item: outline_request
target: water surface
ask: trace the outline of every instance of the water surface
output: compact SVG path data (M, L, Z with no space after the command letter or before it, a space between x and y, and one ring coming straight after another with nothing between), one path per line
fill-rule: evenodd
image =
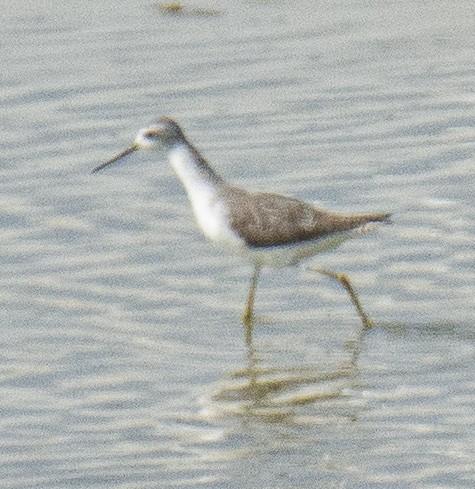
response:
M1 97L0 233L0 359L0 488L154 488L158 487L255 488L470 488L475 483L474 316L474 87L473 2L343 2L190 2L187 6L219 8L221 16L162 16L150 1L37 3L3 2ZM197 230L182 188L165 161L154 155L137 155L122 166L92 177L90 170L129 143L140 126L162 113L178 119L191 139L225 177L250 189L280 191L339 211L393 211L394 224L316 259L314 264L349 273L377 326L360 337L360 323L344 291L327 279L304 270L265 271L256 300L258 317L251 346L246 344L240 317L250 276L250 266L208 244Z

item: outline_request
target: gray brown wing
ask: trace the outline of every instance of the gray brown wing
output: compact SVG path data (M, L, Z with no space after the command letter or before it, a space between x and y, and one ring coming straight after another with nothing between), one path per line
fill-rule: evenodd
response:
M245 241L247 245L254 247L264 247L277 246L313 240L338 232L342 232L360 227L372 221L385 221L389 218L389 214L345 215L318 209L309 204L290 197L269 193L251 193L236 187L228 187L225 192L230 204L228 209L231 225Z

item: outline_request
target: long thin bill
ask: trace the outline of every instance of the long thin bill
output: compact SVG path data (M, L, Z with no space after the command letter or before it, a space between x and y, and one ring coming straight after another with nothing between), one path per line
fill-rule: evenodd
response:
M96 173L102 170L106 167L116 162L137 150L137 146L133 145L123 150L123 151L112 158L101 164L92 170L92 173Z

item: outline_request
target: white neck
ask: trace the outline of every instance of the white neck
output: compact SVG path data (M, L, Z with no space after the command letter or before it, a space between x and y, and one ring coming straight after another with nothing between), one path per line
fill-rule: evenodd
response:
M220 195L219 189L226 184L222 178L212 170L193 148L184 143L176 146L168 150L168 158L176 173L186 189L194 214L201 229L208 238L217 243L225 243L234 246L240 246L240 242L234 232L228 228L226 204Z
M187 191L188 197L194 206L196 199L203 198L205 194L215 194L215 184L206 171L201 168L195 156L189 147L185 144L180 144L169 149L168 154L169 161L178 177Z

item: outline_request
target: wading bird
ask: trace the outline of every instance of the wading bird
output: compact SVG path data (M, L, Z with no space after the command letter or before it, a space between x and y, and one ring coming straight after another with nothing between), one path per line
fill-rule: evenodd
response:
M246 325L251 325L255 293L260 271L264 266L277 268L292 266L317 254L331 250L348 239L365 233L371 223L389 223L390 213L346 214L329 212L297 199L274 193L251 192L229 183L213 169L186 137L178 124L172 118L162 117L141 129L132 145L114 157L95 168L93 172L97 172L138 150L158 150L167 152L168 159L185 188L200 229L209 240L240 255L252 264L253 270L243 320ZM365 327L371 327L371 321L360 304L357 294L346 275L319 268L310 269L336 279L345 287Z

